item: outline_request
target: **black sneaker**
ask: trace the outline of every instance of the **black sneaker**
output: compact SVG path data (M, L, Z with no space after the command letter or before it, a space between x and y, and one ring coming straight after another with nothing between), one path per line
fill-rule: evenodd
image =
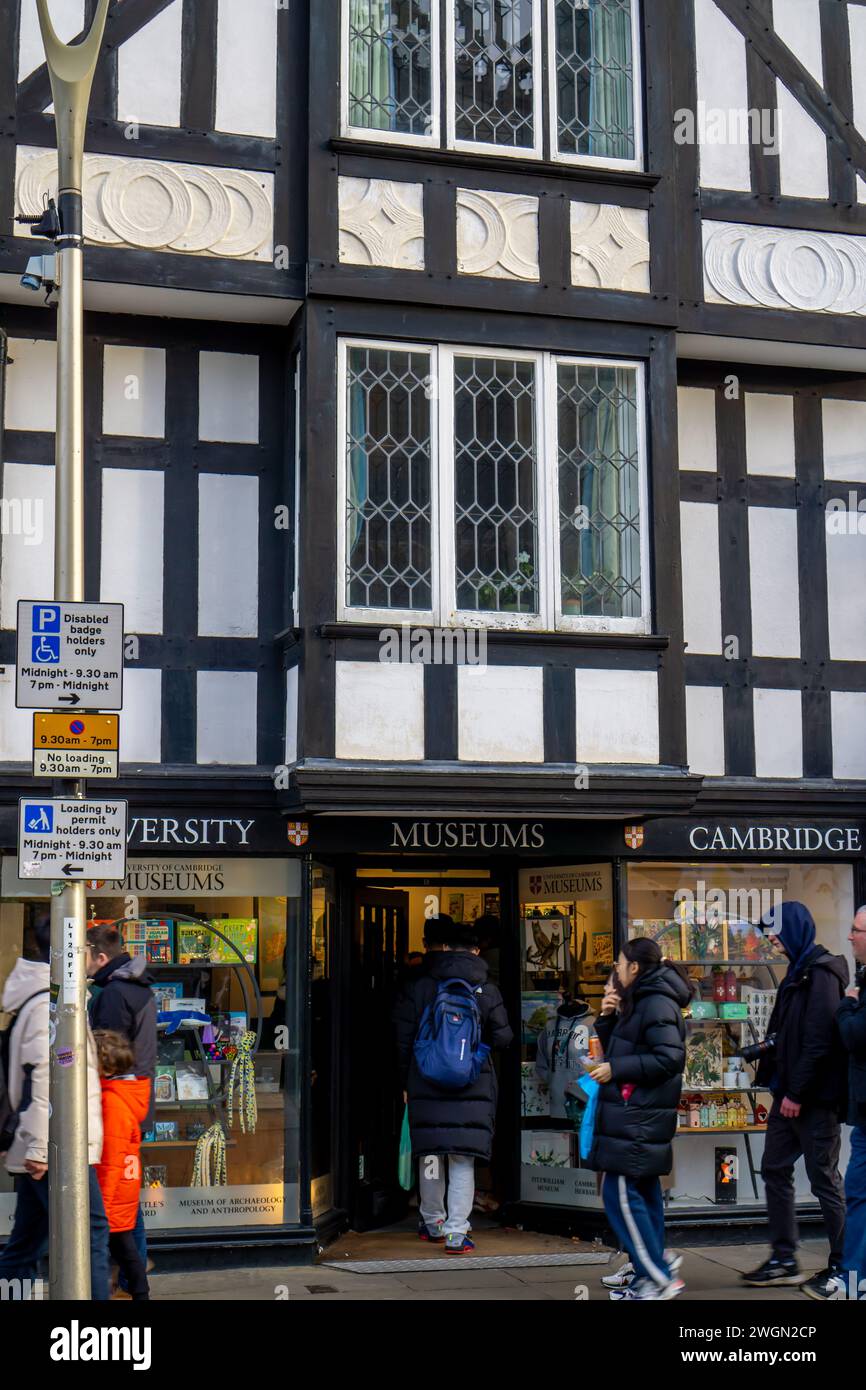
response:
M742 1279L747 1285L758 1287L799 1285L802 1279L802 1275L796 1260L784 1261L771 1257L764 1264L754 1271L742 1274Z
M800 1286L803 1292L812 1298L821 1301L839 1301L845 1298L846 1290L846 1284L844 1272L837 1267L830 1266L811 1277Z

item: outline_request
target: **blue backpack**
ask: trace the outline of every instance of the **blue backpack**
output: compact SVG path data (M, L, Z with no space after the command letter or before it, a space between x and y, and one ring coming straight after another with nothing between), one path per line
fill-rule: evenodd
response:
M462 1090L476 1080L491 1049L481 1041L482 1024L477 997L482 989L458 978L439 981L436 997L424 1010L414 1044L414 1056L419 1070L426 1079L445 1089Z

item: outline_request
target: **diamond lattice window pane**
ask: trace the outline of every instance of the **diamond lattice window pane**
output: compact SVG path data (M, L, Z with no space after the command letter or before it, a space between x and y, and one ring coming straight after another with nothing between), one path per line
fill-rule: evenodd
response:
M432 603L431 526L430 360L427 353L353 346L347 353L347 413L346 602L351 606L387 609L431 609Z
M455 129L457 139L513 147L532 148L534 143L533 116L534 65L532 11L532 0L455 0L455 51L453 56L455 81Z
M640 484L637 415L636 374L633 369L604 366L559 364L557 372L558 472L562 610L565 617L638 618L642 615L640 549Z
M429 134L432 111L431 92L432 41L430 12L431 0L349 0L349 124L354 127L423 136Z
M536 409L536 370L533 362L462 356L455 358L455 533L457 608L465 610L531 614L538 613L538 551Z
M635 159L634 100L634 69L631 0L555 0L556 72L558 123L558 148L562 154L629 160Z

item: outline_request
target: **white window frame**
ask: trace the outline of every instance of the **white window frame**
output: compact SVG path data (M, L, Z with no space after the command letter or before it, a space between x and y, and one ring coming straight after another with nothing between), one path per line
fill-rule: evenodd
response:
M632 112L635 148L633 159L620 159L596 156L570 154L559 150L556 36L555 25L555 0L548 0L547 22L548 115L551 162L571 165L642 172L644 165L643 99L643 61L640 16L641 0L631 0L632 55L633 59Z
M650 581L650 552L647 453L647 429L644 364L640 361L590 357L571 354L551 354L548 363L545 409L550 437L550 462L544 474L549 490L548 508L553 520L550 533L550 548L552 555L555 630L599 633L648 634L652 632ZM567 615L562 610L561 587L562 574L559 529L559 451L557 397L557 373L559 366L611 367L633 370L635 374L639 484L639 511L641 616L614 618Z
M456 51L456 12L453 0L439 0L446 5L446 45L447 65L445 86L447 115L446 126L446 149L519 158L541 159L543 151L543 111L542 90L544 61L543 46L543 30L541 20L541 0L532 0L533 104L533 144L521 146L503 145L456 138L456 84L454 66Z
M645 364L640 360L459 344L436 344L364 337L345 337L338 339L337 402L337 621L357 623L374 622L390 628L402 624L517 631L646 634L652 633L649 506ZM431 555L431 609L382 609L348 605L346 590L348 466L348 352L352 347L427 354L432 384L430 434ZM454 360L462 356L534 363L536 376L535 406L538 614L459 609L456 604L454 433ZM626 618L584 617L562 613L558 467L557 374L559 365L622 368L635 372L640 515L641 616Z
M435 394L431 396L430 425L430 497L431 592L432 606L428 609L410 609L361 607L347 603L348 417L348 352L353 348L391 350L406 353L424 353L430 362L430 377L435 390L437 368L436 347L430 344L361 337L340 338L338 346L337 397L338 466L337 489L338 522L337 527L337 621L378 622L391 626L407 623L435 625L441 607L439 594L440 576L439 552L438 467L438 438Z
M429 119L429 135L419 135L353 126L349 122L350 99L350 49L349 40L350 0L341 0L341 71L340 126L342 137L361 141L410 147L441 148L440 129L440 92L441 88L439 11L441 0L431 0L431 107Z

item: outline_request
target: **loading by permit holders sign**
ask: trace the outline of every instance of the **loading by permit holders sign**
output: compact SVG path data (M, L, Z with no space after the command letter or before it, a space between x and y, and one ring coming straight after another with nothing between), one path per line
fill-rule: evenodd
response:
M103 714L35 713L33 717L33 776L39 778L72 778L109 779L118 777L119 714Z
M32 709L99 709L118 710L122 708L123 638L123 604L20 600L17 613L16 707Z
M77 880L98 879L122 880L126 874L128 803L124 800L43 799L37 796L19 799L18 875L20 879Z

